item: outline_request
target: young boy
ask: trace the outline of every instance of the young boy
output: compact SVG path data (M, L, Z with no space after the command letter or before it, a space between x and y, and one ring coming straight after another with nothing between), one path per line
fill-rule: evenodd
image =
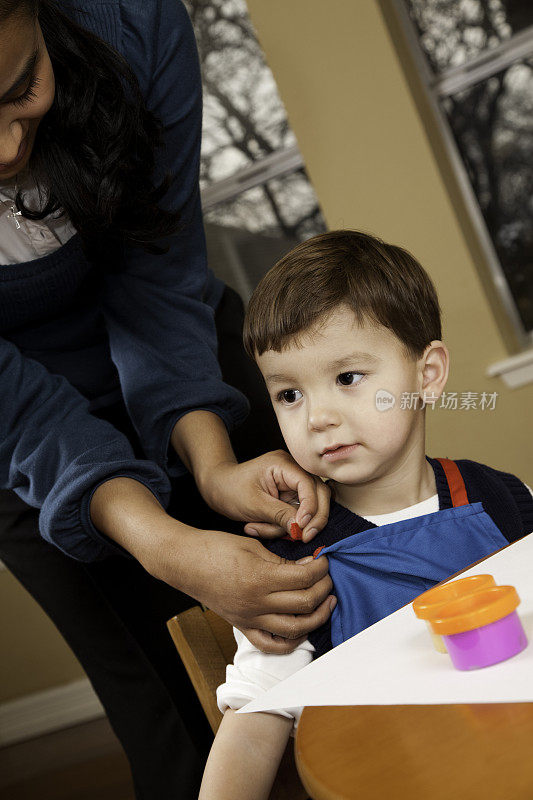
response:
M427 274L407 251L360 232L341 230L319 235L297 246L266 275L251 298L245 323L245 347L262 370L287 447L295 460L307 471L328 480L333 496L328 524L317 536L306 534L307 541L263 540L265 546L286 558L298 560L325 546L338 603L329 622L288 655L262 654L235 628L238 651L217 694L219 708L225 712L206 767L199 800L266 800L299 712L235 714L236 710L325 651L406 604L430 587L533 530L533 502L529 488L514 476L468 460L431 459L425 455L425 404L440 399L448 377L449 353L441 338L440 310L435 290Z

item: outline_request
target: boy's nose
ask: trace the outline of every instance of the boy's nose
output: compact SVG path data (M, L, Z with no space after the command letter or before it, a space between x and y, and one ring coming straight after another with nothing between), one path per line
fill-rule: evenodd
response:
M323 407L318 407L310 411L308 418L308 425L310 430L318 431L323 430L329 427L338 427L341 423L341 419L339 414L335 409Z

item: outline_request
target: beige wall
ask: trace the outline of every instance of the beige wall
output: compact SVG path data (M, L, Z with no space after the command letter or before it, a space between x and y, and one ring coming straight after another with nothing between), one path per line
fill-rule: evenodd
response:
M83 676L82 668L72 654L53 625L30 596L9 572L3 570L0 574L0 635L1 643L0 672L0 703L31 693L76 680Z
M423 262L436 283L444 311L445 337L453 355L449 390L500 392L495 412L429 411L428 453L435 456L468 457L513 472L533 486L533 470L524 433L533 398L533 385L511 391L499 381L484 378L487 365L509 354L473 261L473 244L467 241L410 90L376 2L370 0L249 0L251 15L274 75L329 226L363 228L408 248ZM44 615L6 573L0 574L2 648L0 700L79 678L80 669Z

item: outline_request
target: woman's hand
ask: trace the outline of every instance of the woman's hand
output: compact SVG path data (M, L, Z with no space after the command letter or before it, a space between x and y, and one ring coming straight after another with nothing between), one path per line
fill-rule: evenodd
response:
M330 490L320 479L307 473L283 450L271 452L241 464L237 463L224 422L215 414L205 410L195 410L181 417L174 427L171 437L172 444L182 461L193 474L201 494L210 507L229 518L246 522L245 532L251 535L273 538L290 532L290 523L296 521L303 530L303 541L310 541L325 525L328 517ZM297 511L290 500L301 503Z
M275 538L290 531L290 524L296 520L303 532L303 541L310 541L327 522L329 510L330 490L318 477L313 476L301 469L288 453L279 449L241 464L233 462L222 462L204 473L200 472L197 478L199 489L210 507L229 518L248 522L244 529L248 535ZM299 502L299 507L295 508L295 502Z
M335 599L330 594L332 585L326 557L300 559L306 563L290 562L269 552L256 540L219 531L203 531L184 524L168 515L148 488L134 479L117 476L98 486L92 496L90 507L91 520L97 529L133 555L150 574L200 601L245 633L252 643L264 652L289 653L306 638L307 634L328 620Z
M331 595L332 582L328 572L328 563L326 557L301 559L306 563L290 562L266 550L258 541L219 531L207 531L190 528L185 533L182 524L172 519L175 529L168 525L164 542L160 544L157 554L153 549L144 565L154 576L185 592L207 606L243 632L254 645L264 652L282 654L291 652L306 639L308 634L328 620L337 599Z

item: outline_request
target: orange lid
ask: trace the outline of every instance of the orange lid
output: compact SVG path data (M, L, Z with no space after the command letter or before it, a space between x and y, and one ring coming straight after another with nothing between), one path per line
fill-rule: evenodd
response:
M417 597L412 603L414 612L419 619L430 619L436 616L440 605L482 588L497 585L494 578L491 574L472 575L471 576L437 586L425 592Z
M440 635L450 635L467 631L492 623L512 613L520 603L520 599L514 586L494 586L478 590L441 606L439 610L439 617L430 619L431 626L434 632Z

